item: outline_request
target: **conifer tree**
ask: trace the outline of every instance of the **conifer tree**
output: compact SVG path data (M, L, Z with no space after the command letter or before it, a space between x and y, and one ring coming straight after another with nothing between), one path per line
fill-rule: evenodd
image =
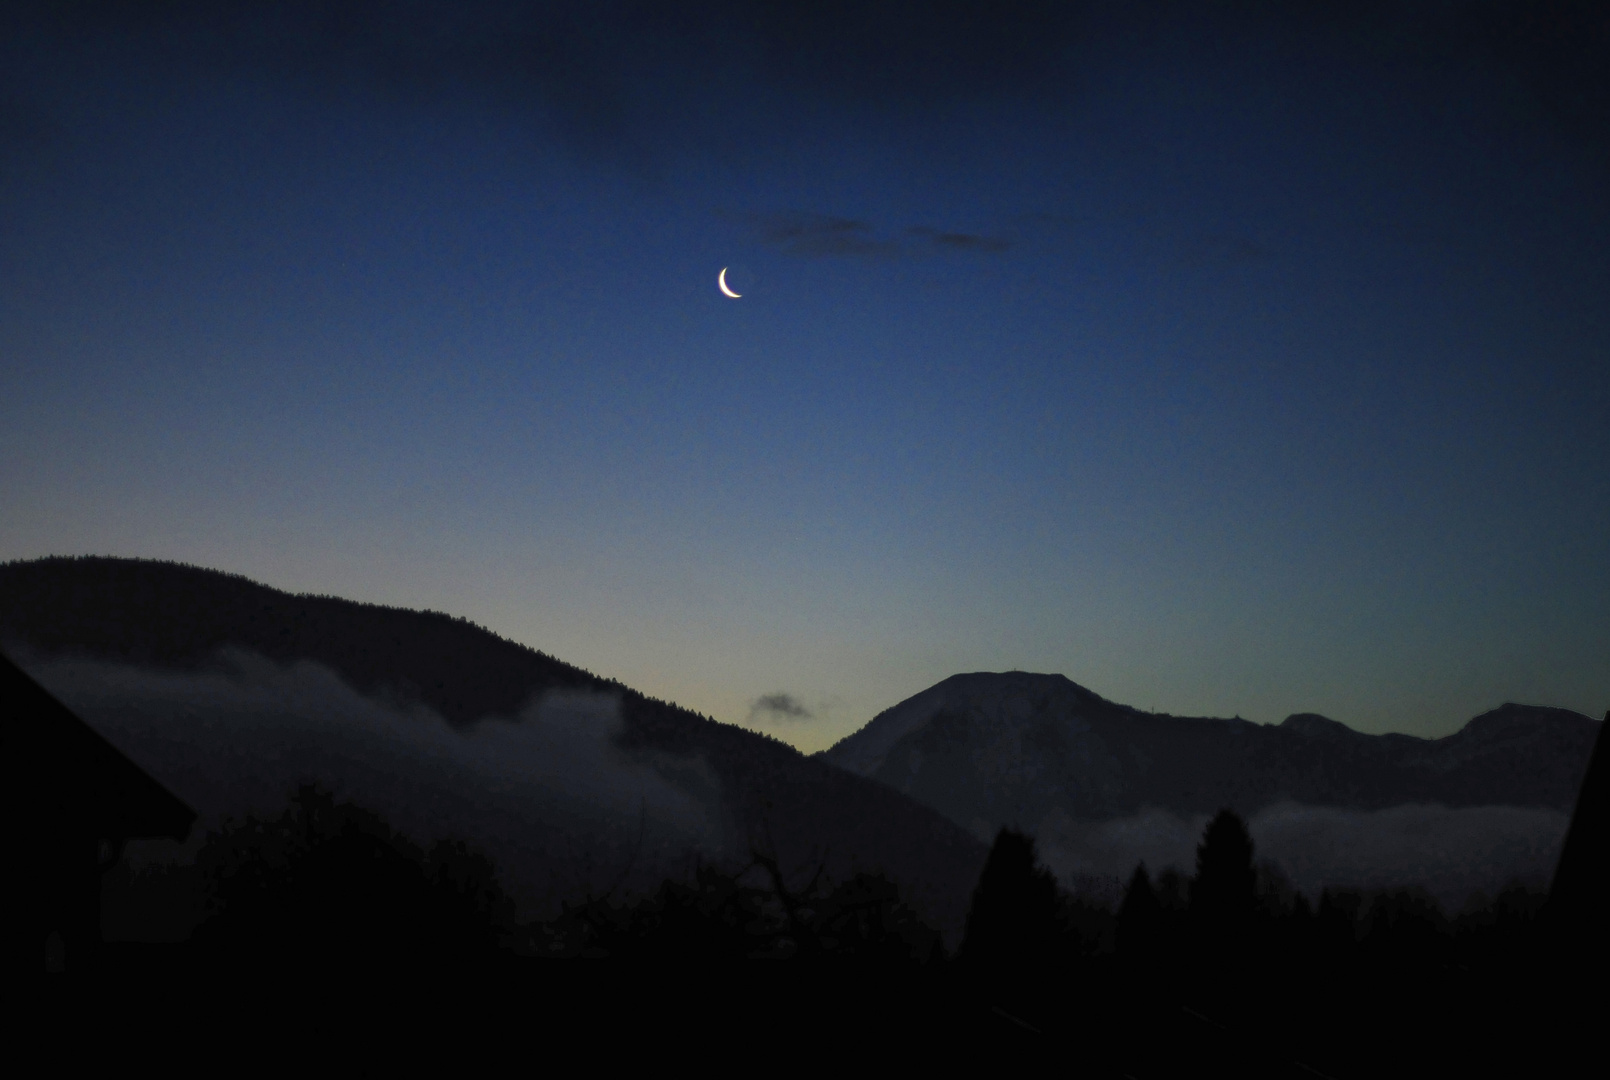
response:
M1158 944L1159 917L1161 906L1144 863L1138 864L1131 878L1117 915L1116 942L1120 955L1129 960L1143 963L1151 960Z
M1212 922L1225 924L1243 921L1250 917L1255 905L1257 880L1253 862L1254 846L1245 822L1231 810L1223 809L1212 819L1197 850L1197 874L1191 885L1191 907L1193 912Z
M1231 810L1223 809L1210 821L1197 852L1197 873L1190 886L1190 925L1193 944L1189 951L1199 976L1224 989L1241 985L1250 975L1258 952L1253 932L1256 903L1256 873L1253 863L1254 846L1245 822Z
M1019 832L1003 828L997 835L972 898L959 955L961 961L1000 970L1021 970L1038 966L1055 953L1062 928L1055 880L1050 873L1038 864L1033 839Z

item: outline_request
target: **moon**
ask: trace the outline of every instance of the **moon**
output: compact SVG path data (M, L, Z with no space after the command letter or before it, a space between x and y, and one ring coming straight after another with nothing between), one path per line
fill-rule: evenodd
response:
M718 276L718 284L721 290L727 297L735 299L739 298L743 295L735 292L726 284L725 277L728 268L723 268Z

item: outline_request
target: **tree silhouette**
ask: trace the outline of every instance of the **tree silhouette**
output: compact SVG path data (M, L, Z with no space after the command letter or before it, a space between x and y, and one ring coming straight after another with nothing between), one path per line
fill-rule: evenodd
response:
M318 786L303 785L279 819L248 818L210 835L197 860L209 890L209 917L197 931L198 942L214 957L238 968L336 970L359 975L487 960L496 951L512 909L498 884L490 862L460 843L438 843L428 855L371 811L336 799Z
M1038 864L1033 839L1019 832L1003 828L994 842L972 898L958 958L965 963L1018 972L1043 964L1057 947L1061 930L1057 889L1053 876Z
M924 923L902 898L897 884L882 874L857 873L812 902L811 924L823 955L872 962L932 962L943 958L943 945L939 934Z
M701 862L688 879L668 879L651 895L629 898L610 894L564 905L558 918L542 929L546 942L540 949L545 955L674 964L731 962L744 959L765 946L769 931L753 890L746 888L733 874Z
M1356 892L1327 889L1322 893L1314 919L1313 934L1314 947L1321 961L1332 967L1350 960L1356 948L1359 916L1364 898Z
M1161 906L1144 863L1138 864L1130 880L1117 914L1116 943L1120 955L1127 960L1147 966L1155 961L1159 942Z
M943 939L902 900L898 885L882 874L860 872L841 882L831 882L818 872L804 888L789 888L779 875L760 877L754 864L737 872L701 863L689 879L667 879L653 894L631 898L604 897L565 906L560 916L541 931L547 940L538 948L544 955L610 958L679 965L717 963L757 958L842 959L880 963L943 960Z
M1433 898L1420 890L1396 889L1374 896L1365 919L1362 947L1366 956L1374 963L1400 967L1441 962L1450 943L1443 914Z
M1255 907L1257 877L1253 862L1254 846L1245 822L1230 809L1222 809L1211 821L1197 850L1197 874L1191 884L1190 899L1192 911L1215 924L1226 926L1247 918Z
M1230 809L1221 810L1210 822L1198 847L1196 875L1190 884L1189 925L1192 939L1189 952L1195 963L1196 979L1230 993L1220 999L1226 1008L1240 996L1239 991L1251 976L1257 952L1252 933L1257 901L1257 877L1253 862L1254 846L1244 821Z

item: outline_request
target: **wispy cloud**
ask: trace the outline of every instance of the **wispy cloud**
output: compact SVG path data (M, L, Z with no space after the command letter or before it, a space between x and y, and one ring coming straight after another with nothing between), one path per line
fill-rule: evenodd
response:
M827 256L892 256L901 253L898 241L878 238L869 223L848 218L800 213L776 213L751 216L749 220L762 242L779 248L787 254L812 257Z
M813 713L791 694L780 692L760 696L751 704L749 717L752 721L757 718L790 721L812 719Z
M744 219L760 241L791 255L806 257L896 257L959 253L1001 253L1012 247L1012 241L998 237L914 225L899 234L883 233L867 221L843 217L790 211L747 215Z
M944 251L999 253L1008 250L1012 245L1012 241L998 237L947 231L918 226L906 230L909 236L922 240L932 247Z

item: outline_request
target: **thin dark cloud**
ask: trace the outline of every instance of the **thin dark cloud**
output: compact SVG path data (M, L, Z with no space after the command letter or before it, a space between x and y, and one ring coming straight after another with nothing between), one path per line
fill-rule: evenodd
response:
M760 719L790 721L810 720L814 714L791 694L779 692L760 696L751 705L749 715L750 720Z
M1010 249L1012 242L1003 238L918 226L912 227L897 235L882 233L869 222L850 218L795 212L748 215L745 219L759 241L791 255L806 257L901 257L957 253L1000 253Z
M1012 241L998 237L943 231L925 227L914 227L907 230L908 235L925 241L934 248L945 251L996 253L1004 252L1012 246Z
M872 226L867 222L839 217L799 213L777 213L752 216L749 220L760 241L791 255L810 257L835 256L892 256L901 254L901 246L897 241L876 236Z
M472 99L552 124L582 144L723 141L737 129L770 128L804 101L911 110L930 108L985 95L1038 93L1037 84L1057 81L1078 21L1079 5L1040 0L883 0L875 5L842 0L785 0L764 4L719 0L698 3L481 0L346 0L245 0L227 5L190 0L130 5L103 0L23 2L0 15L0 61L6 51L77 53L82 64L174 75L263 73L318 95L358 93L421 103ZM719 111L702 107L715 96L722 102Z
M422 102L471 97L553 125L582 146L718 143L774 129L801 104L838 104L907 112L942 109L977 98L1071 100L1091 59L1109 63L1116 49L1142 56L1173 33L1214 51L1225 37L1260 38L1276 52L1321 48L1394 67L1417 66L1430 75L1479 73L1512 95L1508 115L1535 118L1581 143L1610 149L1610 18L1599 0L1504 0L1459 4L1409 4L1375 0L1344 4L1186 4L1165 0L1108 5L1050 0L782 0L760 4L734 0L517 3L513 0L347 0L243 0L237 3L26 0L0 8L0 61L74 50L85 68L119 67L148 72L267 73L321 93L379 93Z
M948 100L1021 86L1055 68L1064 45L1076 37L1084 5L1050 0L783 0L760 5L740 0L704 0L700 3L626 0L605 4L574 0L534 3L517 0L375 0L247 0L229 5L190 0L134 5L108 0L39 0L18 5L15 24L78 37L145 34L188 45L295 58L307 70L361 73L397 84L436 85L445 77L490 81L534 78L545 63L562 66L555 76L576 76L581 65L614 70L621 79L660 77L670 68L715 75L744 69L758 78L848 97ZM549 86L563 80L536 79Z

